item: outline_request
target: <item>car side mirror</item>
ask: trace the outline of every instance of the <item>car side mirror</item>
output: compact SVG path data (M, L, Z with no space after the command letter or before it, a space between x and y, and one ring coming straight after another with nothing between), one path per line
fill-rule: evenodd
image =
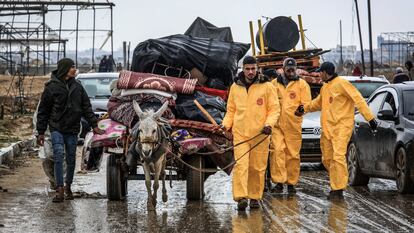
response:
M397 120L397 117L394 116L394 112L391 110L384 109L384 110L379 111L377 115L378 119L383 120L393 121Z

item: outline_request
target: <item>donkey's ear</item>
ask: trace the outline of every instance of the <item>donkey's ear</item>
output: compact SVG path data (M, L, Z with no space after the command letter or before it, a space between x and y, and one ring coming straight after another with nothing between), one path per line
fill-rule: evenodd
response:
M133 107L136 113L140 119L142 119L144 115L144 114L139 105L134 99L133 102Z
M156 120L161 117L163 113L167 110L168 106L168 102L167 100L157 112L153 114L153 118Z

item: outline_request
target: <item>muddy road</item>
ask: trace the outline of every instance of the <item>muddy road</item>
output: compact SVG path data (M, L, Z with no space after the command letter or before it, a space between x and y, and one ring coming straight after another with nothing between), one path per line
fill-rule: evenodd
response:
M163 204L159 197L156 212L148 213L146 209L146 193L144 181L128 181L129 191L127 200L118 202L106 201L105 171L106 161L102 162L100 171L86 174L76 174L73 188L77 195L75 200L57 204L51 202L52 193L48 188L48 182L42 172L40 159L28 157L19 168L11 170L0 167L0 232L202 232L373 232L414 232L414 195L397 195L395 181L372 179L368 187L348 188L343 201L330 201L326 199L329 191L329 184L326 172L313 164L303 164L300 182L295 195L266 193L260 209L241 213L237 211L231 195L231 178L222 172L208 178L205 189L206 195L203 202L187 202L185 196L185 182L173 181L173 188L168 187L169 201Z

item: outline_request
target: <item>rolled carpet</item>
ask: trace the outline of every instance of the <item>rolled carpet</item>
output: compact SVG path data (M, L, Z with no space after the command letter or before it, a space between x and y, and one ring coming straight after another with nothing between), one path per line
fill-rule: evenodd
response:
M184 94L193 94L194 90L198 79L188 79L176 78L167 76L163 76L149 73L142 73L127 71L121 71L119 77L118 85L118 89L153 89L173 93L171 92L176 92Z

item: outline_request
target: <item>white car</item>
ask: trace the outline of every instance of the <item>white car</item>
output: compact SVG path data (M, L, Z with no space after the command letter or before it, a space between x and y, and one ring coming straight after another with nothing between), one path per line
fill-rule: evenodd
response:
M305 114L304 119L302 125L302 145L300 153L301 157L301 162L321 162L320 136L322 131L320 123L320 112L314 112L312 113ZM355 76L339 76L351 82L361 93L364 98L368 99L369 97L375 90L384 85L389 84L389 82L384 76L376 77L371 77L363 76L359 77ZM321 86L319 85L311 85L312 98L316 98L319 93Z

